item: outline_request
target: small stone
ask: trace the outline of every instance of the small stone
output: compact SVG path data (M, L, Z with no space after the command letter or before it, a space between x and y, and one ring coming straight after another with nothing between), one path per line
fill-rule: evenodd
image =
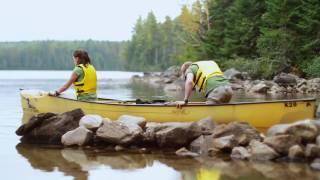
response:
M237 146L239 147L236 147L232 149L231 158L238 159L249 159L251 155L249 153L247 149L241 146Z
M288 156L290 160L295 160L299 159L304 158L304 152L301 146L297 145L295 145L291 147L290 146Z
M310 166L312 166L310 167L316 170L319 170L320 172L320 158L315 159L313 162L312 162Z
M191 152L184 147L181 148L175 152L177 154L175 155L186 157L194 157L199 156L199 154Z
M116 145L114 148L114 150L118 152L119 151L123 151L125 148L124 147L120 145Z

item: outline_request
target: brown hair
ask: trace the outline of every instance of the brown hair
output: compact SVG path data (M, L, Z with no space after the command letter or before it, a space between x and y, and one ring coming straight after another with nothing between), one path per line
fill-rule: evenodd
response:
M184 76L186 71L188 68L192 63L192 61L186 61L188 62L183 63L180 69L180 74Z
M88 65L86 64L91 64L91 61L89 56L87 52L83 49L78 49L74 51L73 55L74 57L78 57L79 59L79 64Z

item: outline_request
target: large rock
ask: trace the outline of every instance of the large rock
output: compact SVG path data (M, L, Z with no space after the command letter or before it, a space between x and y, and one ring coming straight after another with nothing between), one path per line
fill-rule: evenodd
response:
M77 109L57 115L49 116L51 117L41 120L37 126L23 134L23 136L21 139L22 142L36 143L53 144L61 144L61 138L63 134L78 127L80 119L85 115L81 109Z
M124 124L132 124L140 126L143 130L144 129L146 124L146 121L144 117L133 116L129 115L123 115L118 118L118 122L120 122Z
M62 136L61 141L62 144L68 146L75 145L82 146L88 144L92 139L93 133L89 130L82 126L79 127L73 130L69 131Z
M141 127L135 124L125 124L118 122L112 122L104 121L103 125L97 130L96 134L97 138L101 139L106 142L109 143L113 144L128 145L133 143L135 144L139 143L140 138L142 137L142 133L143 131Z
M273 80L278 84L282 86L293 86L297 84L297 81L298 77L296 75L284 73L280 73L279 75L275 76Z
M272 136L276 135L285 134L293 135L297 137L300 137L303 142L313 142L315 139L318 133L318 129L313 120L307 120L303 121L299 121L292 124L286 124L276 125L270 128L267 133L268 136Z
M213 138L218 138L231 135L235 135L234 136L233 140L236 141L236 146L241 145L241 146L245 146L249 144L249 142L253 139L260 141L262 140L262 137L260 136L260 132L256 129L248 124L249 123L239 122L233 122L226 125L224 124L217 126L214 130L213 134Z
M214 129L216 125L214 121L211 117L207 117L198 121L197 122L197 123L200 127L204 135L205 134L211 134Z
M320 157L320 147L314 144L307 144L306 148L305 149L305 155L307 158L311 158Z
M217 138L214 138L212 143L213 148L221 151L225 151L227 152L231 151L234 147L238 145L237 141L235 140L235 136L233 135L228 135L230 136L225 136Z
M270 85L269 87L264 81L261 81L257 82L253 82L253 83L247 90L247 92L252 93L268 93L266 92L270 89Z
M232 80L236 80L239 79L244 80L244 76L243 78L242 73L234 68L230 68L232 69L229 69L225 71L224 70L224 75L226 79Z
M288 155L289 159L294 160L296 160L304 158L305 155L303 150L301 146L299 145L295 145L289 148L289 150Z
M53 117L51 116L55 116L58 114L50 113L42 113L37 115L36 115L32 117L31 118L26 124L24 124L17 129L16 132L17 135L22 136L28 133L35 128L39 126L40 126L43 121L43 120Z
M189 143L201 135L201 129L199 125L195 122L193 123L165 123L161 124L159 128L155 128L155 135L156 141L159 147L180 147L189 145Z
M209 149L213 148L213 136L211 135L202 135L190 143L189 147L190 151L194 152L201 155L208 155L209 151Z
M180 67L178 66L172 66L170 67L166 70L163 72L162 76L165 77L173 77L171 76L175 77L179 77Z
M271 147L279 153L282 154L287 155L290 147L291 147L295 145L300 144L301 140L299 137L291 135L287 135L285 134L283 135L279 135L268 137L264 139L264 143Z
M280 156L279 155L274 149L273 149L267 145L256 140L252 140L249 145L249 153L251 154L250 159L253 160L264 161L268 160L272 160Z
M83 126L88 129L92 130L96 130L97 129L101 126L103 122L103 118L101 116L97 115L86 115L84 116L80 119L79 126Z

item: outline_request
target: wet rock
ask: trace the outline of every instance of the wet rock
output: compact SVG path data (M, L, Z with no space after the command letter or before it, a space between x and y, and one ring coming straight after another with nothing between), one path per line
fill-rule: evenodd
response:
M226 125L225 124L219 125L214 129L213 136L215 138L217 138L225 136L234 135L234 139L236 142L236 146L241 145L241 146L245 146L249 144L249 142L253 139L260 141L262 140L262 136L261 138L260 133L258 130L251 126L247 123L239 122L233 122Z
M97 137L108 143L116 144L125 145L133 143L139 143L140 138L142 137L142 133L143 131L140 126L139 126L135 124L125 124L118 122L104 122L102 126L98 129L96 133Z
M278 135L274 136L268 137L264 139L264 143L271 147L279 153L282 154L287 155L290 147L294 146L295 145L300 144L301 139L299 137L291 135Z
M190 151L194 152L198 154L206 156L208 153L210 148L213 148L213 136L211 135L202 135L190 143L189 147Z
M292 124L284 124L272 126L268 131L266 135L271 136L283 134L288 134L293 135L297 137L300 137L303 142L313 142L315 139L318 133L318 130L316 126L313 121L314 120L307 120L303 121L299 121Z
M22 136L28 133L35 128L39 126L40 126L43 121L43 120L53 117L51 116L55 116L58 114L50 113L42 113L37 115L36 115L32 117L31 118L26 124L24 124L17 129L16 132L17 135Z
M230 151L236 146L237 146L237 141L235 140L235 136L233 135L228 135L230 136L225 136L217 138L214 138L212 144L213 148L220 150L229 152Z
M307 144L306 148L305 149L305 155L307 158L311 158L320 157L320 147L314 144Z
M103 122L103 118L101 116L97 115L86 115L84 116L80 119L79 126L83 126L88 129L92 130L96 130L97 129L101 126Z
M230 156L232 157L230 158L239 159L249 159L251 155L250 154L246 148L241 146L237 146L239 147L235 147L233 148Z
M214 121L211 117L207 117L205 118L200 120L196 123L200 126L202 132L205 134L211 134L216 125Z
M259 81L258 83L254 82L253 83L247 90L247 92L252 93L265 93L271 88L263 81Z
M241 75L243 74L234 68L230 68L232 69L229 69L225 71L224 71L223 75L224 73L225 78L231 80L235 80L239 79L243 80L245 78Z
M267 136L273 136L281 134L285 134L287 129L288 129L289 125L290 124L279 124L275 125L268 129L267 134Z
M172 66L170 67L161 74L161 76L166 77L179 77L180 67L178 66Z
M186 157L195 157L199 156L199 154L192 152L188 150L184 147L181 148L175 152L176 155Z
M200 126L195 122L193 123L177 123L171 122L173 123L165 123L161 124L162 127L157 128L153 129L157 131L155 133L156 141L159 147L179 147L186 146L192 141L198 137L202 134Z
M282 86L296 85L297 83L297 81L298 77L296 75L284 73L280 73L279 75L275 76L273 80L274 80L274 82Z
M81 146L83 146L89 143L92 139L93 133L89 130L82 126L79 127L73 130L69 131L62 136L61 139L61 143L66 146L76 145Z
M274 159L280 156L279 155L274 149L273 149L267 145L256 140L252 140L249 145L249 153L251 154L250 159L252 160L265 161Z
M50 118L43 119L41 123L37 126L24 135L21 139L22 142L34 143L55 144L61 144L61 136L67 132L77 128L79 126L79 122L80 120L84 115L83 111L80 109L74 109L76 110L69 111L55 116L55 115L50 117Z
M295 145L289 148L288 156L290 160L296 160L304 158L304 152L301 146L299 145Z
M315 159L313 162L312 162L310 166L312 166L310 167L316 170L320 170L320 158Z
M162 128L162 127L160 123L148 122L150 123L147 123L145 127L145 131L143 133L143 143L146 144L156 144L156 137L155 133Z
M146 125L146 121L144 117L133 116L129 115L123 115L118 118L118 122L120 122L124 124L134 124L139 126L143 129L144 129Z

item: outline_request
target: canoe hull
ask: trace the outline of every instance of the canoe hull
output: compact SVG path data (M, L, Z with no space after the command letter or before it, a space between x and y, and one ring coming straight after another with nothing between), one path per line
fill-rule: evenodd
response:
M220 105L213 105L197 104L185 106L181 109L177 109L174 105L138 105L130 103L115 102L111 101L102 103L103 102L89 102L79 101L58 97L54 97L44 94L31 95L25 92L21 92L21 101L24 113L27 114L25 120L32 115L48 112L60 113L72 110L80 107L86 114L97 114L115 120L120 116L125 114L130 115L141 116L152 122L190 122L199 120L211 116L217 123L228 123L233 121L246 122L258 128L267 128L275 124L282 123L290 123L298 120L309 119L314 119L315 111L316 107L314 99L280 101L276 101L259 103L235 103Z

